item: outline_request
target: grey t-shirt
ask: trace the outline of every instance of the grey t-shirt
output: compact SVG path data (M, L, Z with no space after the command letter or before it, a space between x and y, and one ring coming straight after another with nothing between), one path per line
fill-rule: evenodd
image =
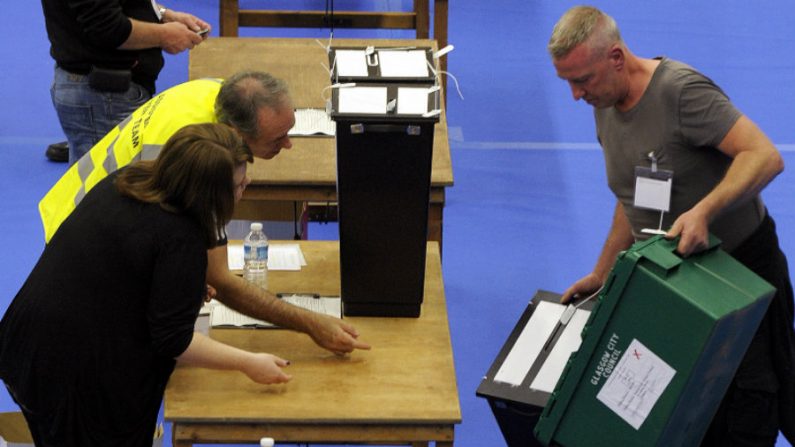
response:
M634 207L635 179L635 166L651 168L650 151L657 157L658 168L673 171L670 211L664 214L662 229L667 230L678 216L691 208L714 188L724 176L733 159L718 150L717 146L742 115L717 85L688 65L662 57L642 98L631 110L622 113L613 107L595 110L597 133L605 158L609 186L623 206L636 240L646 239L650 235L640 232L644 228L659 228L660 211ZM723 248L732 251L755 230L764 216L765 211L761 198L757 196L753 200L737 205L725 212L710 225L709 230L723 241Z

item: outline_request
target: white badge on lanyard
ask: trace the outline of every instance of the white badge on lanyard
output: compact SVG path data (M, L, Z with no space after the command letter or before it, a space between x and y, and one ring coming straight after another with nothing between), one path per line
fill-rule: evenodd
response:
M651 163L651 167L635 166L635 172L636 180L635 184L634 207L661 211L658 229L648 228L641 229L642 233L655 234L664 234L667 232L662 229L663 214L670 210L670 200L671 196L673 171L658 169L657 164L658 160L653 151L647 155Z
M158 19L158 21L162 21L162 16L160 11L161 11L160 7L157 3L156 0L151 0L152 6L155 13Z

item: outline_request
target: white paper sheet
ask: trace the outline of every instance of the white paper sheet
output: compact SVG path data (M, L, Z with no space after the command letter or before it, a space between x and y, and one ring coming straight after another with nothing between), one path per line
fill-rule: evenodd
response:
M269 322L252 318L231 309L220 303L212 307L212 313L210 319L211 327L252 328L272 328L277 326ZM284 301L311 311L328 315L338 318L341 318L341 299L338 297L316 297L304 295L293 295L282 297Z
M428 76L428 68L426 54L426 50L391 50L383 49L377 51L379 59L380 73L382 77L424 78Z
M322 135L335 136L336 125L330 118L329 114L323 109L296 109L295 114L296 122L294 126L287 134L291 136L303 136Z
M636 207L665 211L669 211L672 185L672 179L660 180L639 176L636 179L634 202Z
M387 87L363 87L357 86L355 87L340 88L338 94L338 112L343 113L382 114L386 114L387 98Z
M633 339L629 346L623 354L615 368L595 397L637 430L646 419L674 376L676 371L636 339Z
M306 260L298 244L274 244L269 244L268 269L276 271L284 270L291 271L297 271L307 264ZM228 263L229 269L235 271L243 270L244 266L244 253L242 244L229 244L227 247Z
M242 270L244 267L244 252L242 244L228 244L227 247L228 265L230 270L234 271L237 270Z
M540 301L505 360L495 376L494 381L506 383L516 386L520 386L527 374L555 328L566 307L565 305Z
M397 114L416 114L421 115L428 112L428 99L430 88L402 87L398 87L397 108Z
M571 355L571 353L578 350L582 341L581 336L582 331L590 315L590 311L581 309L577 309L563 330L561 335L542 365L538 373L530 385L531 388L549 393L553 392L556 385Z
M272 244L269 246L268 269L276 271L284 270L289 271L300 271L301 267L307 265L301 249L298 244Z
M366 58L364 50L335 50L335 68L338 76L361 77L368 77L368 72Z

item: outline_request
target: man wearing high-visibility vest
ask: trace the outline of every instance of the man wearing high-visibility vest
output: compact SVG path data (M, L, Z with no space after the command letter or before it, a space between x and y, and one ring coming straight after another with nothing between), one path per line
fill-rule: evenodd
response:
M257 158L271 159L282 150L293 147L287 132L296 124L291 98L284 82L266 73L250 71L238 73L224 81L217 79L201 79L180 84L157 95L134 112L101 140L84 156L70 168L42 200L39 205L47 241L57 236L57 229L88 191L108 174L138 159L153 159L171 135L186 125L207 122L218 122L228 124L237 130ZM229 270L226 245L221 245L208 251L207 283L214 289L217 299L229 307L252 317L306 333L319 345L335 353L342 354L358 349L370 349L369 345L358 339L358 333L354 327L340 319L308 311L283 302L267 291L249 283Z

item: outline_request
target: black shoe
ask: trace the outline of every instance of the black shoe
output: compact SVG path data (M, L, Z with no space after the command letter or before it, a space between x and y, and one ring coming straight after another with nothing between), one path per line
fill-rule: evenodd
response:
M46 157L51 161L56 162L68 162L69 158L69 149L68 144L65 140L64 142L60 142L49 145L45 153Z

